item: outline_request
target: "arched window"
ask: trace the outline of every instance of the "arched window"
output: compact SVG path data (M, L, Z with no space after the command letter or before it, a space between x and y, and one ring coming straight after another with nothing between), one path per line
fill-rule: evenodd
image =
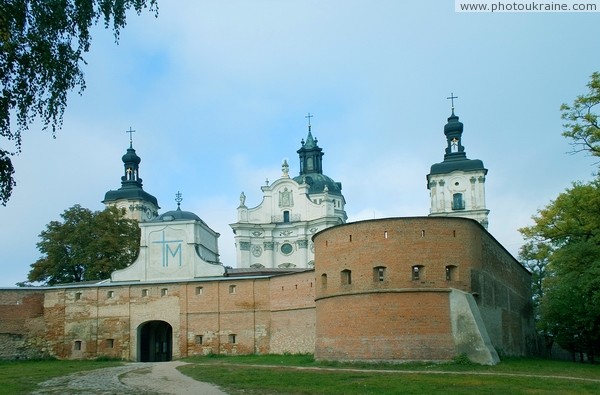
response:
M457 280L457 266L453 265L447 265L445 268L445 275L446 281L453 281Z
M283 212L283 222L286 223L290 222L290 212L286 210L286 211Z
M327 274L322 274L321 277L321 286L323 289L327 288Z
M455 210L464 210L465 208L463 197L462 193L454 193L452 197L452 209Z
M350 285L351 283L351 270L346 269L341 271L341 281L342 285Z
M414 265L412 268L412 280L415 281L423 279L424 273L424 266L420 265Z
M373 280L376 284L377 283L385 281L385 277L386 267L382 266L378 266L373 268Z

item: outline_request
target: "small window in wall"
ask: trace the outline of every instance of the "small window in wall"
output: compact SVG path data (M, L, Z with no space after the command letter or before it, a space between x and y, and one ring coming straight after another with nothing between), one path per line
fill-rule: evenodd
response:
M235 294L236 292L236 285L230 285L229 288L229 293L231 294Z
M200 286L195 288L195 294L198 295L202 295L203 293L203 287Z
M421 265L414 265L412 268L412 280L419 280L423 278L424 271L424 267Z
M351 270L346 269L341 271L341 281L342 285L350 285L352 280L351 279Z
M74 350L76 351L80 351L82 348L82 341L75 341L74 344Z
M147 289L142 289L142 297L148 297L149 295L149 290Z
M114 348L114 339L106 339L106 348L110 348L110 349Z
M445 275L446 281L452 281L456 280L456 271L457 267L454 265L449 265L445 267Z
M322 274L321 277L321 288L325 289L326 287L327 289L327 274Z
M388 231L384 231L384 238L387 239L388 237Z
M115 292L111 290L112 291L108 291L107 294L107 298L114 298Z
M383 282L385 279L385 274L386 268L383 266L378 266L373 269L374 282Z
M463 197L462 193L454 193L452 197L452 210L464 210L465 208Z
M198 344L202 345L203 343L203 335L196 335L195 338L195 343Z
M81 299L82 293L80 292L76 292L74 295L74 300L77 301Z
M290 222L290 212L286 210L286 211L283 212L283 222L287 223Z
M236 334L231 334L228 336L229 342L230 343L235 344L236 342Z
M162 288L161 291L161 296L167 296L168 294L168 289L166 288Z

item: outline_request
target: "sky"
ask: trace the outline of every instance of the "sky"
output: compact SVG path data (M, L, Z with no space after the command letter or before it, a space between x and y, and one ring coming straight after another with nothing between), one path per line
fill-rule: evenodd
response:
M119 188L123 169L121 157L129 146L128 128L134 128L133 145L142 160L139 168L145 190L158 198L162 213L176 208L175 193L182 192L181 209L194 212L220 234L219 247L223 264L235 267L235 246L230 223L236 222L240 191L245 193L247 207L260 205L265 178L273 181L281 176L281 162L287 158L292 176L298 175L300 141L307 136L307 113L312 114L312 131L324 153L323 172L343 185L348 220L429 215L430 199L425 180L432 164L442 161L446 143L443 128L451 112L450 95L455 94L455 111L464 125L463 141L469 159L481 159L488 170L486 192L490 233L516 257L523 241L517 229L532 224L531 217L575 181L589 181L598 167L594 159L581 153L574 155L567 139L563 137L560 106L587 92L590 75L600 69L598 13L456 13L453 1L342 0L192 0L176 2L161 0L158 18L148 11L138 17L132 12L116 46L112 32L97 26L84 68L87 89L70 94L63 127L54 137L35 123L23 137L23 152L14 159L17 186L7 207L0 207L2 230L0 241L1 286L8 287L25 280L32 264L41 256L35 245L46 225L75 204L101 211L105 191Z

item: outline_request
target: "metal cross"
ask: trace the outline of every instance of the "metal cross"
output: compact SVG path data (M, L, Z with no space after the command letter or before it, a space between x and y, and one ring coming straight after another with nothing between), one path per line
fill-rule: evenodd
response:
M458 97L453 95L453 92L451 92L451 96L446 98L451 100L452 110L454 110L454 99L457 99Z
M130 146L132 146L132 133L137 132L134 130L132 130L131 126L130 129L127 131L125 132L130 134Z
M310 114L310 111L307 116L304 117L308 119L308 126L310 132L311 130L311 118L314 117L314 116Z
M178 207L179 207L182 200L184 199L182 199L182 195L179 191L176 193L176 197L175 200L177 203Z

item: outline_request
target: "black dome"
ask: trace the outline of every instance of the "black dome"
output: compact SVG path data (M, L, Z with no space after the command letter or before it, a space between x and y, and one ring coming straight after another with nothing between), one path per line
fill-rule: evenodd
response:
M324 174L318 173L311 173L304 175L300 175L293 178L298 184L302 184L306 183L310 186L309 190L309 194L319 194L324 192L325 187L327 185L328 193L341 196L342 194L341 192L342 186L340 182L336 182L332 179Z
M177 210L169 211L160 215L155 221L185 221L190 220L203 221L197 215L191 212L187 211L182 211L178 206Z

